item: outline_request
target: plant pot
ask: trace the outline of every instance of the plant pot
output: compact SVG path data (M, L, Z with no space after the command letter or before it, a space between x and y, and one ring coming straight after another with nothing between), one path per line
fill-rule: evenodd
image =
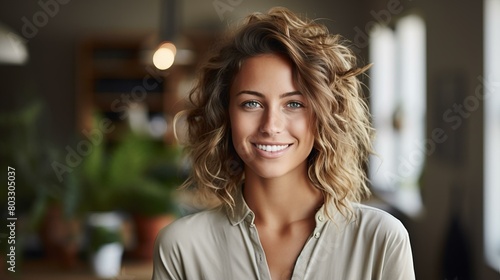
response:
M135 225L136 243L136 247L133 253L134 257L144 260L151 260L153 256L154 244L158 233L161 229L169 224L175 220L175 216L170 214L164 214L166 215L154 216L152 217L140 215L134 215L133 219Z
M118 276L120 272L124 247L122 243L122 235L121 231L123 222L123 218L118 212L104 212L100 213L90 213L88 219L88 224L90 232L89 242L91 251L91 264L96 275L100 278L112 278Z
M121 268L121 261L124 249L124 245L119 242L116 242L103 245L93 253L91 257L91 261L95 274L100 278L113 278L119 275Z
M45 254L46 259L56 262L64 268L74 268L78 260L78 252L80 248L80 238L81 224L79 220L73 218L69 219L65 217L61 205L57 204L53 204L48 206L44 217L41 222L41 226L39 230L39 234Z

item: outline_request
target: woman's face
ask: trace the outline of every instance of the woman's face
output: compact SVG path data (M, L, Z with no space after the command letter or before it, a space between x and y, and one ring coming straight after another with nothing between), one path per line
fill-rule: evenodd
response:
M253 174L262 178L277 178L293 172L306 172L307 166L307 158L311 151L314 143L314 137L312 124L313 115L304 97L296 88L293 79L291 63L284 57L274 54L265 54L246 59L234 79L230 92L229 112L233 144L238 154L244 163L246 176Z

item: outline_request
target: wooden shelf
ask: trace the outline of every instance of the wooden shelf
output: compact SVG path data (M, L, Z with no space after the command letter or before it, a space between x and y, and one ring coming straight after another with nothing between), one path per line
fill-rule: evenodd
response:
M122 92L118 93L114 92L113 93L107 92L97 94L95 97L95 102L94 100L95 107L103 111L113 111L113 107L125 106L123 100L124 96L132 95L130 92ZM163 112L163 93L148 93L144 99L141 100L145 103L147 107L150 111L157 112Z
M83 40L80 46L77 59L77 107L78 130L91 129L93 114L98 112L104 115L123 114L125 109L133 102L140 102L145 104L150 114L163 114L167 118L173 113L169 105L176 101L168 100L176 97L176 82L169 78L170 72L155 70L152 65L144 63L144 55L150 51L145 49L145 43L150 41L151 34L145 33L130 35L123 34L113 36L99 35ZM179 75L170 75L177 78ZM123 121L123 117L119 119Z
M77 131L92 129L92 117L96 111L104 114L117 113L116 108L120 107L121 112L130 101L121 102L123 97L137 96L137 85L148 92L140 101L130 97L128 100L144 102L151 115L163 114L167 121L173 119L174 115L185 107L183 100L187 93L180 93L181 87L189 83L187 79L192 78L198 61L188 65L174 65L166 71L157 70L152 64L148 64L146 57L152 56L152 50L159 44L154 39L153 32L127 34L116 32L112 34L98 34L82 40L77 56L77 96L76 100L77 118ZM214 35L187 32L185 42L194 53L196 58L202 58L214 39ZM167 131L164 137L166 143L174 142L173 131ZM185 86L182 90L186 91Z

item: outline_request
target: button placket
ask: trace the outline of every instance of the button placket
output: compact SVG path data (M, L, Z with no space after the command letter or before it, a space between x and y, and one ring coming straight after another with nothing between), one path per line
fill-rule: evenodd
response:
M318 211L316 214L316 227L312 236L315 238L313 239L317 239L320 237L321 233L320 234L321 229L324 225L325 221L325 217Z
M257 228L253 220L253 216L248 216L245 220L247 229L252 240L252 244L254 249L254 258L258 275L259 275L258 279L263 279L261 280L269 279L269 275L266 274L268 270L263 249L259 239Z

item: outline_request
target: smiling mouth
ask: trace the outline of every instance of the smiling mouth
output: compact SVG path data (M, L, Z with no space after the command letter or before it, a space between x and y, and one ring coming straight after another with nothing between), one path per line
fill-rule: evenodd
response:
M281 145L265 145L255 144L256 147L260 150L268 152L278 152L283 150L289 147L290 145L291 144Z

